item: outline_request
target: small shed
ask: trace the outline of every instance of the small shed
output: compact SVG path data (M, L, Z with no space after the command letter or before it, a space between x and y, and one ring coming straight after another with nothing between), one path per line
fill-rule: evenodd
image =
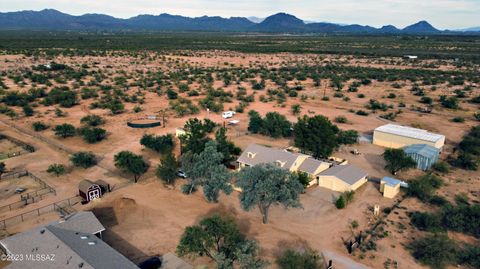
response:
M109 191L110 190L110 186L105 182L101 180L97 181L98 182L93 182L87 179L83 179L79 184L79 194L83 199L84 201L89 202L96 199L101 198L104 193Z
M387 198L394 198L400 191L400 189L402 181L389 177L384 177L381 179L380 186L380 192L384 194L382 195Z
M416 144L409 146L405 147L404 150L405 154L411 157L417 164L417 168L423 170L427 170L434 164L438 161L440 152L438 148L425 144Z

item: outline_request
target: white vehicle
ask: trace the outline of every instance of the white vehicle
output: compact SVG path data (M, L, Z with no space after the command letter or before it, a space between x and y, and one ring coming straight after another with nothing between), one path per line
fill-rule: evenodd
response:
M233 117L233 116L235 113L235 111L226 111L222 113L222 117L225 119Z

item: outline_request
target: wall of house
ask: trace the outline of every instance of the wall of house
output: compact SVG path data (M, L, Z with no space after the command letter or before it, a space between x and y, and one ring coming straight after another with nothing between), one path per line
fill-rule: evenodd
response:
M399 193L400 189L400 185L395 185L397 186L393 187L389 185L382 183L383 186L384 184L383 191L383 196L387 198L393 198Z
M351 186L336 177L332 176L319 176L319 187L323 187L334 191L342 192L349 191Z
M418 139L387 133L385 133L378 131L374 131L373 140L373 144L385 147L392 148L401 148L408 145L419 144L426 144L441 149L444 144L444 139L441 139L435 142L426 141Z

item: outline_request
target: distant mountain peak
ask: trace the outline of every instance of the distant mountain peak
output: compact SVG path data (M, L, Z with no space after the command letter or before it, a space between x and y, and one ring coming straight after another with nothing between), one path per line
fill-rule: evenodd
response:
M439 30L435 28L428 22L424 20L422 20L403 29L403 31L411 33L434 33L439 32Z

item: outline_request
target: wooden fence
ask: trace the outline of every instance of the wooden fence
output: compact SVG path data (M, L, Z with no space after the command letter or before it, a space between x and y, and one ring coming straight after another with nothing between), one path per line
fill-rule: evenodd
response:
M5 229L10 226L32 219L41 215L55 211L59 212L66 215L72 213L68 208L82 201L82 198L79 196L74 196L45 206L23 213L15 216L0 220L0 229Z

